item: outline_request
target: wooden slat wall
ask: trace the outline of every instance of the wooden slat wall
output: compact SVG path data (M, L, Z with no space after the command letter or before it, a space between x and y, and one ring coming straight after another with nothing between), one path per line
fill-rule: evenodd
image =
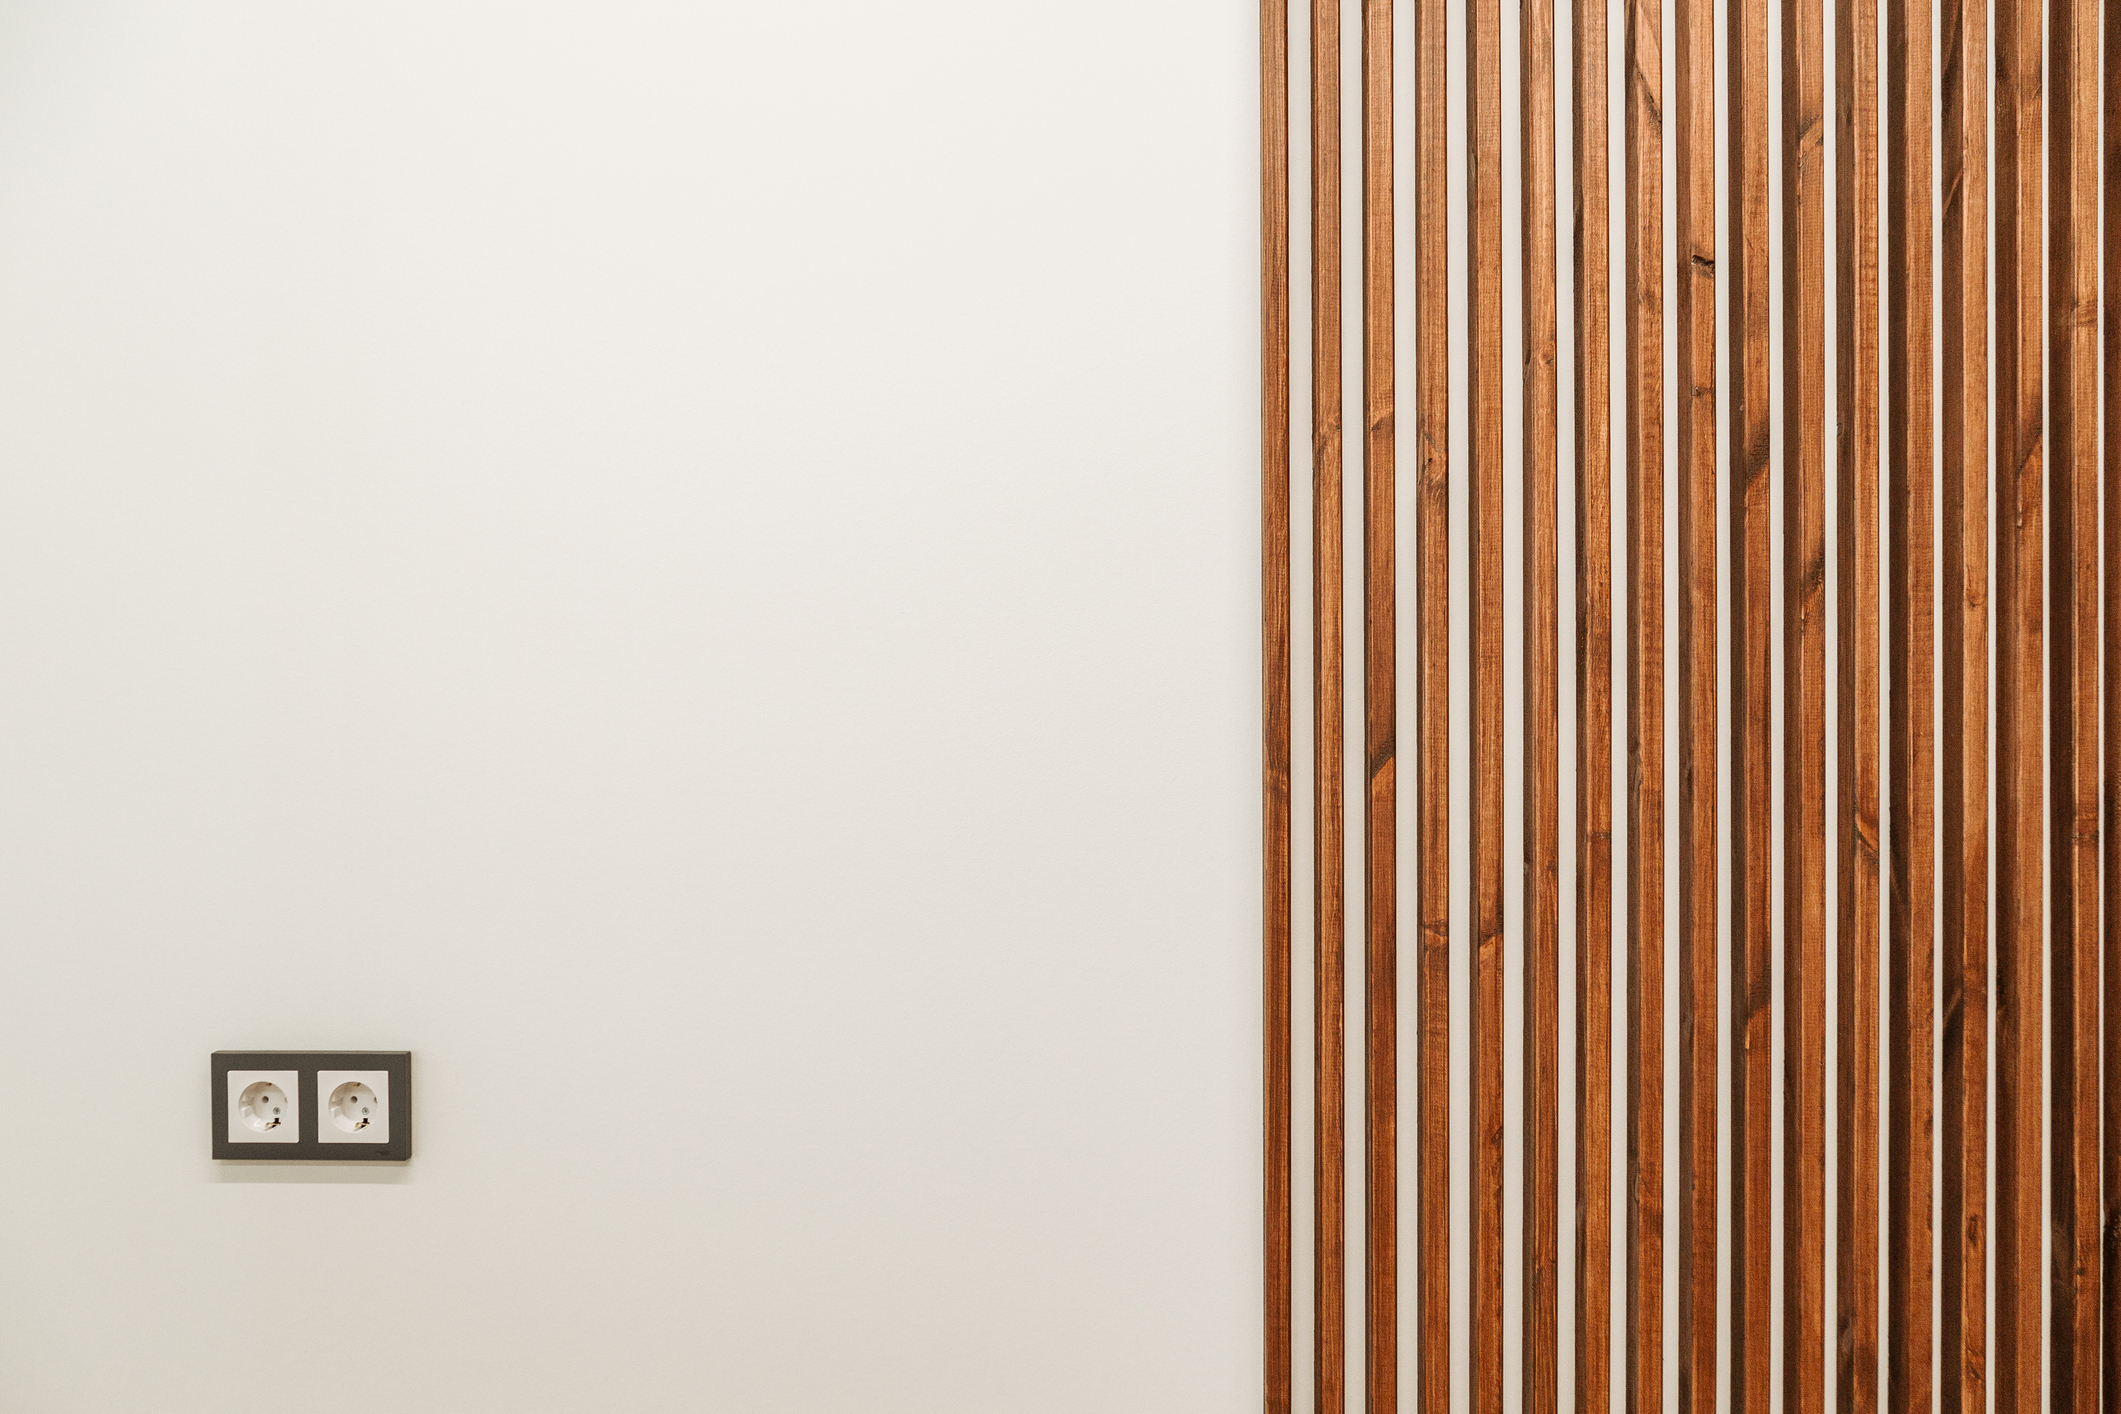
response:
M1523 450L1522 455L1524 766L1523 970L1524 1004L1523 1199L1521 1381L1523 1414L1555 1414L1558 1399L1559 1155L1560 913L1560 684L1558 566L1558 336L1554 0L1525 0L1521 11L1520 60L1522 187Z
M1575 1409L1581 1414L1608 1414L1611 1379L1612 939L1613 900L1611 447L1610 346L1609 136L1606 8L1601 0L1571 0L1571 165L1574 211L1571 245L1573 290L1576 681L1576 1029Z
M1933 1407L1933 1149L1935 1012L1935 589L1933 336L1932 15L1926 0L1887 0L1887 301L1889 652L1888 743L1889 772L1887 1129L1887 1408L1894 1414L1928 1414Z
M1767 0L1731 0L1728 9L1729 250L1732 369L1729 397L1730 600L1732 697L1730 882L1731 952L1731 1192L1733 1241L1728 1355L1733 1414L1767 1414L1771 1406L1772 1023L1772 654L1770 166L1769 12Z
M1988 220L1988 0L1938 0L1942 68L1938 176L1942 201L1940 479L1943 536L1939 601L1941 700L1939 871L1941 879L1939 1280L1940 1414L1986 1414L1988 1394L1987 1310L1990 980L1989 675Z
M1364 676L1366 1095L1365 1313L1366 1401L1372 1412L1396 1406L1398 1275L1397 1210L1397 913L1395 420L1392 0L1363 0L1361 37L1364 476L1363 515Z
M1676 304L1678 579L1679 775L1677 952L1680 1043L1677 1059L1679 1126L1677 1398L1680 1414L1713 1414L1716 1409L1718 925L1717 547L1714 0L1675 0Z
M2099 0L2051 0L2049 11L2048 248L2049 401L2046 436L2052 485L2049 773L2053 916L2049 955L2051 1158L2050 1408L2057 1414L2097 1414L2100 1402L2100 1048L2099 647L2098 248Z
M1469 1021L1471 1052L1471 1308L1469 1384L1473 1414L1503 1414L1504 1066L1504 603L1502 228L1501 0L1468 0L1468 224L1471 245L1467 315L1471 502L1470 517L1471 898L1473 990Z
M1312 0L1309 11L1311 878L1292 879L1290 128L1287 0L1261 0L1264 1408L1294 1409L1296 1277L1310 1278L1311 1409L1397 1414L1401 1314L1415 1338L1414 1408L1449 1414L1453 1291L1466 1298L1467 1408L1605 1414L1617 1372L1629 1414L1658 1411L1669 1358L1685 1414L1768 1414L1990 1414L2121 1410L2121 531L2121 404L2121 0L1994 0L1961 0L1881 0L1857 0L1766 1L1729 0L1720 46L1711 0L1674 0L1670 72L1659 0L1520 0L1515 84L1507 83L1503 0L1413 0L1413 266L1414 1163L1413 1305L1399 1308L1397 786L1394 68L1391 0ZM1364 1201L1351 1219L1347 1187L1345 733L1343 344L1352 321L1360 343ZM1292 1207L1292 894L1308 882L1313 956L1311 1206L1300 1247ZM1342 29L1354 4L1360 21L1360 310L1343 319ZM1363 1249L1362 1379L1349 1383L1345 1248ZM1465 137L1464 238L1451 245L1451 135ZM1614 966L1626 999L1621 1105L1614 1110ZM1666 917L1666 773L1676 787L1674 913ZM1513 1002L1522 1003L1522 1078L1509 1082L1503 1039ZM1461 1246L1451 1231L1454 1142L1470 1178ZM1620 125L1609 123L1608 34L1621 24ZM1574 1048L1564 1049L1563 955L1573 937ZM1625 824L1615 832L1614 732L1625 734ZM1624 1165L1625 1240L1614 1265L1614 1160ZM1664 1329L1666 1240L1676 1247L1676 1329ZM1667 1225L1663 1132L1673 1116L1680 1135ZM1670 112L1675 225L1664 231L1665 115ZM1621 713L1615 721L1614 578L1621 582ZM1770 142L1780 142L1780 224L1770 231ZM1452 494L1466 513L1466 562L1451 562ZM1557 103L1557 25L1566 23L1568 103ZM1670 1045L1663 1005L1667 948L1678 967ZM1667 671L1677 678L1675 750L1665 753ZM1512 821L1523 831L1516 896L1504 855ZM1678 538L1665 545L1668 437ZM1467 1044L1472 1071L1453 1091L1453 1036ZM1466 423L1453 443L1452 378L1463 377ZM1464 797L1452 800L1453 748L1467 752ZM1618 402L1609 310L1622 305ZM1465 636L1452 639L1451 594L1466 594ZM1454 932L1453 863L1470 888ZM1453 737L1454 671L1470 714ZM1613 521L1616 416L1623 518ZM1560 290L1565 190L1570 296ZM1767 1343L1780 1315L1779 1393Z
M2102 650L2104 671L2101 722L2104 744L2101 803L2103 1016L2108 1019L2102 1034L2103 1127L2102 1162L2102 1388L2109 1401L2121 1393L2121 1141L2121 1026L2111 1019L2121 1017L2121 532L2109 529L2102 547ZM2121 3L2107 0L2100 19L2107 62L2101 96L2106 146L2102 154L2101 341L2101 386L2106 414L2101 427L2102 506L2107 527L2121 527L2121 153L2115 150L2121 142Z
M1261 607L1263 683L1263 884L1264 1112L1264 1407L1272 1414L1292 1409L1291 1054L1291 718L1289 176L1288 51L1286 0L1261 0L1261 324L1262 442Z
M1627 1019L1626 1112L1625 1389L1629 1414L1654 1414L1661 1404L1663 1364L1664 898L1664 429L1662 177L1662 16L1660 0L1622 0L1625 27L1623 133L1626 438L1626 728L1627 756L1626 991Z
M1825 457L1826 448L1823 8L1820 0L1784 0L1782 7L1782 380L1784 791L1784 1049L1783 1414L1820 1414L1824 1408L1825 1099L1826 958Z
M1345 722L1342 411L1344 398L1341 211L1341 36L1339 0L1311 0L1311 208L1312 504L1314 987L1313 1409L1319 1414L1342 1414L1346 1404L1345 1297Z
M1995 12L1994 428L1996 551L1992 597L1996 628L1995 817L1996 824L1995 1093L1995 1337L1992 1363L1995 1414L2038 1414L2042 1407L2041 1297L2047 1289L2042 1264L2043 873L2043 562L2045 470L2042 440L2041 310L2042 173L2041 8L2036 0L1997 0Z
M1450 1186L1449 1152L1450 1074L1450 846L1449 421L1446 0L1415 0L1415 97L1416 425L1416 639L1417 951L1416 1366L1418 1414L1449 1414ZM1394 1396L1378 1391L1369 1403L1370 1414L1395 1414Z
M1837 633L1836 1005L1837 1035L1835 1408L1845 1414L1875 1414L1878 1405L1880 840L1879 799L1879 431L1878 300L1879 128L1876 0L1840 0L1835 9L1837 397Z

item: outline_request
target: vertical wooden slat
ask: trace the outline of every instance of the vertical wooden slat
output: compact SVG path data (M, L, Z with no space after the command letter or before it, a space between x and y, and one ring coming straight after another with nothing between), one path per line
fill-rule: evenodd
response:
M2043 959L2042 562L2043 514L2041 267L2042 14L2037 0L1997 0L1995 25L1996 67L1995 393L1996 539L1996 806L1998 894L1996 900L1996 1331L1995 1414L2033 1414L2041 1408Z
M1345 762L1345 700L1343 586L1343 411L1340 75L1340 0L1311 0L1311 158L1314 744L1314 1406L1318 1414L1341 1414L1345 1406Z
M1772 1112L1772 747L1770 478L1771 474L1771 344L1768 0L1731 0L1729 8L1729 168L1733 377L1730 442L1736 478L1731 497L1732 751L1731 826L1732 894L1732 1153L1731 1400L1734 1414L1767 1414L1770 1407Z
M1603 0L1573 0L1571 14L1574 400L1576 617L1577 839L1576 941L1577 957L1575 1392L1577 1414L1608 1414L1610 1387L1611 1263L1612 651L1609 196L1606 9Z
M1663 1236L1663 982L1664 588L1661 0L1626 0L1626 73L1624 123L1627 439L1627 745L1628 749L1627 972L1628 1042L1626 1135L1628 1147L1626 1287L1627 1311L1626 1388L1629 1414L1654 1414L1661 1404Z
M2050 1360L2053 1414L2095 1414L2099 1407L2100 1168L2099 1139L2100 874L2099 807L2098 165L2100 0L2049 0L2049 119L2049 469L2052 480L2050 800L2054 914L2050 941L2052 1143Z
M2107 531L2104 539L2102 724L2105 743L2102 783L2103 975L2103 1125L2102 1372L2105 1410L2121 1411L2121 2L2102 6L2105 54L2102 101L2104 119L2101 372L2105 412L2101 435L2103 508Z
M1470 236L1468 331L1471 511L1470 517L1471 905L1473 928L1473 989L1469 1033L1471 1061L1471 1300L1469 1390L1473 1414L1501 1414L1503 1359L1503 818L1504 621L1503 578L1501 127L1501 28L1499 0L1468 0L1468 228Z
M1928 0L1887 0L1887 198L1889 213L1887 380L1890 461L1888 466L1890 854L1887 898L1890 966L1888 1012L1887 1407L1894 1414L1930 1414L1932 1407L1933 1294L1932 1228L1935 846L1934 819L1934 520L1932 187L1931 183L1932 15Z
M1878 1389L1879 772L1878 309L1878 85L1876 0L1836 0L1836 156L1837 576L1837 999L1836 1414L1875 1414Z
M1988 555L1988 327L1987 0L1942 0L1940 50L1943 65L1939 175L1943 196L1941 311L1941 441L1942 583L1940 587L1941 707L1941 1105L1939 1222L1940 1414L1985 1414L1987 1407L1987 1190L1989 1022Z
M1394 262L1392 19L1391 0L1364 0L1362 15L1362 232L1364 389L1365 819L1366 1026L1366 1400L1371 1414L1389 1414L1397 1408L1397 1093L1396 684Z
M1676 336L1678 509L1679 807L1677 948L1680 1024L1678 1276L1677 1398L1680 1414L1715 1414L1717 1356L1717 837L1717 662L1715 104L1714 0L1678 0L1676 23Z
M1292 1272L1291 1205L1290 534L1290 364L1289 345L1287 31L1286 0L1261 0L1262 530L1264 1092L1264 1408L1273 1414L1292 1408L1291 1293Z
M1825 866L1826 844L1824 510L1824 184L1823 31L1821 0L1786 0L1782 7L1784 466L1785 905L1784 1414L1820 1414L1824 1406L1824 1160L1827 1143L1824 1108L1826 951Z
M1524 983L1523 1243L1521 1396L1524 1414L1555 1414L1558 1395L1559 989L1559 704L1557 474L1557 229L1553 0L1524 0L1520 20L1524 375L1523 395L1524 821L1523 933Z
M1415 170L1417 498L1416 514L1417 796L1416 886L1419 921L1417 968L1417 1413L1450 1414L1449 1097L1449 791L1448 306L1445 0L1417 0L1415 43Z

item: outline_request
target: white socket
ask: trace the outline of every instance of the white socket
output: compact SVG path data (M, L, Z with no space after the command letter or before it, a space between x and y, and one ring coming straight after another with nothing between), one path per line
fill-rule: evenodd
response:
M316 1074L317 1142L324 1144L386 1145L390 1142L389 1075L387 1071L345 1071L321 1070Z
M294 1144L300 1141L298 1072L294 1071L230 1070L227 1074L227 1137L229 1143L254 1144Z

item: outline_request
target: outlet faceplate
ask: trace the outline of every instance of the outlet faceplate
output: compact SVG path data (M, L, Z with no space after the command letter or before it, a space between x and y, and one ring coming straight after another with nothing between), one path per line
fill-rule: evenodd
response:
M225 1116L221 1129L230 1145L288 1145L300 1142L299 1074L293 1069L230 1069L226 1074L224 1094Z
M390 1088L388 1071L318 1070L314 1092L317 1104L319 1142L326 1144L389 1144L390 1135Z
M410 1159L412 1120L411 1052L265 1051L218 1051L212 1055L212 1150L215 1160L308 1160L400 1162Z

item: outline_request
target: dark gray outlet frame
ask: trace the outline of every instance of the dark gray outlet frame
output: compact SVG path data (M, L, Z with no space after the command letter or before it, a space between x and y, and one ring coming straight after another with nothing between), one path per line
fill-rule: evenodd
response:
M248 1162L324 1161L341 1162L405 1162L411 1157L413 1124L411 1051L214 1051L211 1068L212 1157L217 1161ZM329 1070L379 1070L387 1073L391 1139L387 1144L319 1143L316 1073ZM239 1144L227 1140L228 1108L227 1075L232 1070L296 1070L301 1091L297 1143Z

